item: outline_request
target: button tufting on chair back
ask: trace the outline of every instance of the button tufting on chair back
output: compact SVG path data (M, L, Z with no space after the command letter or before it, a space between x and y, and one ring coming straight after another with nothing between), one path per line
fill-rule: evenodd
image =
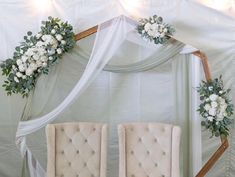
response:
M180 136L181 132L180 127L166 124L154 123L127 123L125 124L121 124L118 126L119 140L119 177L179 177L180 174L179 169L179 156Z
M91 123L63 123L61 124L50 124L46 127L47 141L48 160L47 165L47 177L106 177L106 168L107 134L107 124Z

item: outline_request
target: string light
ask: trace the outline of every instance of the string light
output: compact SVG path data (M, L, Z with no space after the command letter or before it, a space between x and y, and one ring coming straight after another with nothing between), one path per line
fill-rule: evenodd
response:
M51 6L51 0L33 0L33 3L36 9L38 9L40 11L44 12L49 10Z

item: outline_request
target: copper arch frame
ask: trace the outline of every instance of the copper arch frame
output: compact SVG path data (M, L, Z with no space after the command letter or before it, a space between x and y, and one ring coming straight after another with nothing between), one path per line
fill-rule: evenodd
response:
M216 151L205 164L201 169L196 176L197 177L204 177L208 172L214 165L219 159L223 154L229 146L228 140L226 137L222 137L221 135L221 144L217 150ZM203 66L204 74L205 72L205 77L208 82L212 80L212 78L208 60L208 57L203 52L199 51L195 51L195 52L191 53L196 56L201 60ZM75 35L75 40L78 41L93 34L97 32L98 26L99 25L95 26L86 30Z

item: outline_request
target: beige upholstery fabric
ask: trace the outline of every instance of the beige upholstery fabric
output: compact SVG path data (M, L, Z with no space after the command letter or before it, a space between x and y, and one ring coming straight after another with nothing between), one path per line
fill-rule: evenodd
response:
M179 177L180 174L179 169L179 156L180 136L181 132L180 127L166 124L154 123L128 123L119 125L118 129L119 137L119 177Z
M47 171L47 177L106 177L106 163L107 141L107 124L91 123L63 123L61 124L50 124L46 127L47 141L48 156Z

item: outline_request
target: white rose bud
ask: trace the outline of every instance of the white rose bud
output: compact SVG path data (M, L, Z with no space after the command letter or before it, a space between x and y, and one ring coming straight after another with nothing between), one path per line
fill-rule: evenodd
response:
M63 51L59 48L56 50L58 54L61 54L62 52Z
M58 34L57 33L56 38L59 42L60 41L63 39L62 35Z
M49 60L53 60L53 56L52 58L50 55Z
M210 95L209 97L211 101L216 101L216 100L218 97L218 95L214 94Z
M36 36L37 40L38 39L43 35L40 33L38 33Z
M214 118L211 116L207 117L207 119L211 122L212 122Z
M14 81L18 83L19 83L19 81L17 77L14 77Z
M18 72L17 71L16 75L18 78L22 77L22 73Z
M47 65L48 64L44 62L42 65L44 66L42 67L46 67Z
M67 41L63 40L60 42L64 45L67 43L65 42Z
M214 116L216 115L216 109L212 108L209 110L209 115Z
M23 74L22 79L26 79L26 76L24 75Z
M25 70L25 69L24 65L19 65L19 70L20 72L24 72Z
M54 30L53 28L51 31L52 34L55 34L56 32L55 28Z

